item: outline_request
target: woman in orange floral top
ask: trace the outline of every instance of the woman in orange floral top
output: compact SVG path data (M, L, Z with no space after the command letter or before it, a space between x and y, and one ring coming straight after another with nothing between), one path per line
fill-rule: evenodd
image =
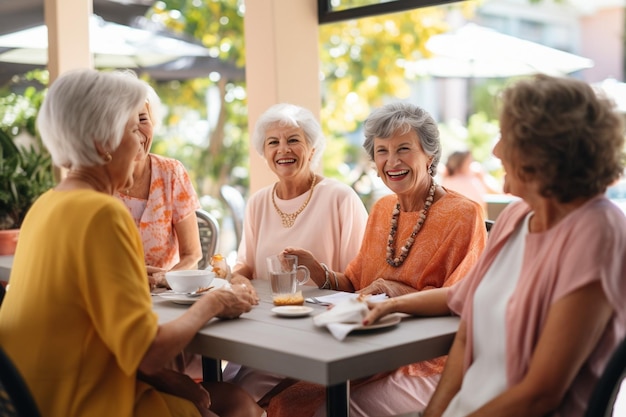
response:
M164 274L169 270L196 269L202 254L199 239L199 235L195 210L200 207L197 195L183 164L177 160L156 155L150 153L154 129L159 122L160 100L153 88L146 84L147 92L147 100L140 114L140 130L145 139L139 158L135 163L133 175L134 182L131 188L116 192L116 196L128 207L135 222L139 229L143 244L146 266L151 287L159 286L167 287Z

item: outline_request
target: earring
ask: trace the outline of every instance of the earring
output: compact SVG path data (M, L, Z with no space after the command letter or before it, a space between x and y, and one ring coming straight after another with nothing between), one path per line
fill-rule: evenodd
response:
M108 163L112 161L112 155L108 152L106 152L102 157L105 163Z
M431 177L433 174L432 166L431 164L428 168L428 173Z

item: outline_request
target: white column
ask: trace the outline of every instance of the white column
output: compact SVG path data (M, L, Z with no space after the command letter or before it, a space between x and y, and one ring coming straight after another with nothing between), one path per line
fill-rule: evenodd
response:
M92 13L92 0L44 0L44 10L45 22L48 28L48 67L51 82L64 72L71 69L93 67L92 57L89 50L89 18Z
M248 98L249 130L251 132L258 117L271 105L282 102L287 102L303 106L319 116L321 107L319 72L319 43L316 0L250 0L245 2L246 10L244 20L246 55L246 75ZM274 174L269 169L251 145L250 150L250 193L276 181Z

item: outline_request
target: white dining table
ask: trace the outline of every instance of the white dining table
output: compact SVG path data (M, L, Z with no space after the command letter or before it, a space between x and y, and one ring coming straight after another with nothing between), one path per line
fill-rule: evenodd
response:
M328 307L306 303L314 309L310 317L280 317L271 311L273 307L269 283L263 280L253 280L254 285L260 298L260 303L249 312L241 315L238 319L228 320L212 319L199 331L187 348L189 352L202 354L205 380L215 380L221 378L221 359L287 377L319 384L326 387L326 403L327 415L335 417L349 417L349 380L386 372L411 363L446 355L459 325L459 318L450 316L427 318L405 317L397 325L376 330L364 331L349 334L342 342L338 340L325 328L315 327L311 316L324 312ZM180 316L189 306L177 304L158 296L153 296L153 307L162 324ZM304 297L327 295L333 291L304 286Z

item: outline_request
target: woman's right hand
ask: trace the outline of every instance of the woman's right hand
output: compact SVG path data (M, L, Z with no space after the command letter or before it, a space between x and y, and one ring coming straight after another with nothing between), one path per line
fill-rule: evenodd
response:
M217 302L221 304L221 308L216 316L225 319L231 319L239 317L242 313L250 311L254 305L257 305L259 301L255 291L244 284L235 284L226 288L222 288L212 292L213 298L212 302Z
M293 255L297 256L298 260L298 265L302 265L306 267L309 271L311 280L315 282L319 288L325 283L325 271L321 265L310 251L304 249L291 247L286 247L282 252L282 254L287 255Z
M164 289L169 287L165 278L165 273L167 272L165 269L152 266L147 266L147 271L149 283L151 289L163 287Z

